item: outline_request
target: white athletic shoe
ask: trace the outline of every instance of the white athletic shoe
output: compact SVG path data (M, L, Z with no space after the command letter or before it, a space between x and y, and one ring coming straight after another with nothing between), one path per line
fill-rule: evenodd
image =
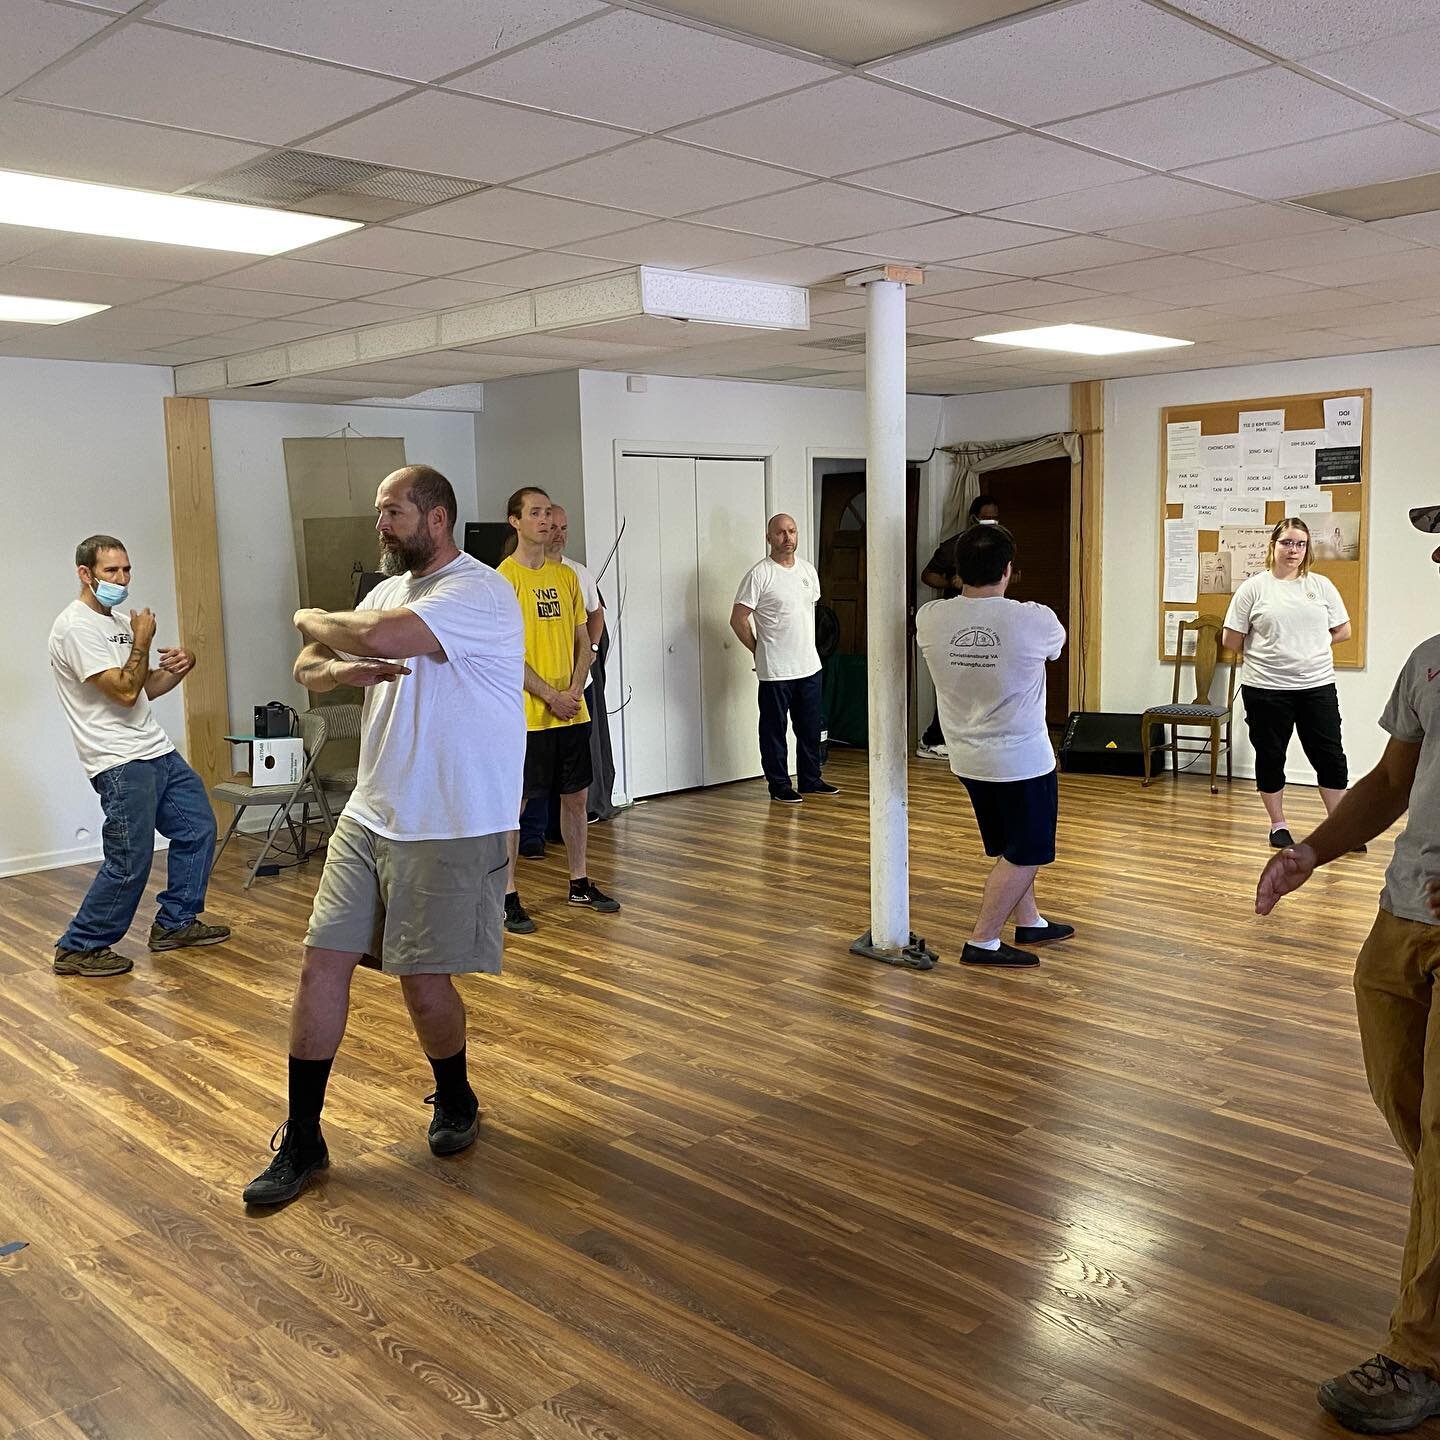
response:
M917 748L916 754L918 758L925 758L948 759L948 749L944 743L932 746L921 743Z

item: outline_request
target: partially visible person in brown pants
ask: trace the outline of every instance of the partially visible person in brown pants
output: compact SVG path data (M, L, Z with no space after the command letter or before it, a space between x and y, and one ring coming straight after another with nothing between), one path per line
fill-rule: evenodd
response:
M1440 1005L1434 997L1440 959L1440 637L1419 644L1401 672L1380 722L1391 738L1377 767L1345 796L1325 822L1301 843L1281 850L1264 869L1257 889L1256 912L1268 915L1282 896L1300 887L1317 868L1363 845L1410 811L1387 873L1376 922L1358 957L1354 980L1360 1034L1371 1093L1414 1170L1408 1232L1402 1261L1400 1289L1384 1350L1355 1368L1322 1383L1317 1393L1318 1403L1348 1429L1367 1434L1399 1434L1440 1413ZM1417 529L1440 535L1439 505L1409 512ZM1431 558L1440 565L1440 547Z

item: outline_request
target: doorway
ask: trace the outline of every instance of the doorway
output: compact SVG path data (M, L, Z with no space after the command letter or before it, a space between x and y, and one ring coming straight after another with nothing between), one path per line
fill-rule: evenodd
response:
M1066 456L991 471L981 477L982 490L999 504L1001 522L1016 540L1015 576L1007 593L1016 600L1044 604L1055 612L1070 637L1072 465ZM1067 638L1067 652L1047 665L1047 725L1063 728L1071 710L1069 645L1074 641Z

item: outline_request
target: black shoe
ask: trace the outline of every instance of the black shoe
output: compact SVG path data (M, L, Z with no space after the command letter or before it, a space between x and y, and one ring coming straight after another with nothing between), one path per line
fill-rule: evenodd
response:
M1292 847L1295 843L1293 837L1287 828L1281 827L1269 831L1269 843L1273 848L1282 849Z
M1076 933L1073 926L1051 922L1041 926L1016 926L1015 937L1018 944L1042 944L1068 939Z
M788 804L802 804L802 796L792 788L777 792L772 792L770 797L773 802Z
M425 1098L425 1103L435 1107L428 1131L428 1141L431 1152L437 1156L451 1155L465 1149L474 1142L478 1135L479 1117L478 1103L472 1096L468 1106L454 1108L439 1101L435 1092Z
M269 1206L283 1204L297 1197L310 1182L317 1172L329 1167L328 1148L316 1123L313 1132L302 1137L287 1119L272 1136L271 1148L277 1152L267 1169L247 1185L241 1195L246 1205Z
M592 883L587 881L583 890L578 892L572 885L568 898L569 905L589 907L600 913L618 913L621 909L620 903L602 892Z
M968 965L1019 968L1039 965L1039 957L1001 942L996 949L991 950L966 942L963 947L960 962Z
M1364 854L1368 853L1368 845L1363 843L1352 848L1350 853L1355 854Z
M1411 1430L1429 1418L1440 1415L1440 1382L1423 1370L1413 1370L1381 1353L1354 1369L1323 1382L1316 1391L1318 1404L1349 1430L1367 1434L1399 1434Z
M546 853L546 845L543 839L526 838L519 841L518 853L521 858L544 858Z
M840 787L832 785L822 781L818 786L802 788L800 795L810 795L831 796L840 794Z
M507 896L505 902L505 916L504 925L507 932L518 934L528 934L536 931L536 925L516 894L513 898Z

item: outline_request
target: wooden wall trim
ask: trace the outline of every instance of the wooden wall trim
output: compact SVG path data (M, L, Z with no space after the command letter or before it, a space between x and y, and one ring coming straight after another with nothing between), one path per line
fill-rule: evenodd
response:
M184 703L187 758L208 789L233 774L229 744L224 738L230 727L208 400L167 396L164 406L173 557L181 645L195 654L197 663L180 688ZM212 800L218 816L221 806Z
M1073 709L1101 710L1100 688L1102 617L1101 569L1103 526L1105 383L1099 380L1071 384L1071 428L1080 434L1082 447L1079 486L1079 506L1072 504L1072 556L1078 556L1078 604L1072 604L1072 615L1080 618L1073 643L1078 649L1079 684L1072 688Z

